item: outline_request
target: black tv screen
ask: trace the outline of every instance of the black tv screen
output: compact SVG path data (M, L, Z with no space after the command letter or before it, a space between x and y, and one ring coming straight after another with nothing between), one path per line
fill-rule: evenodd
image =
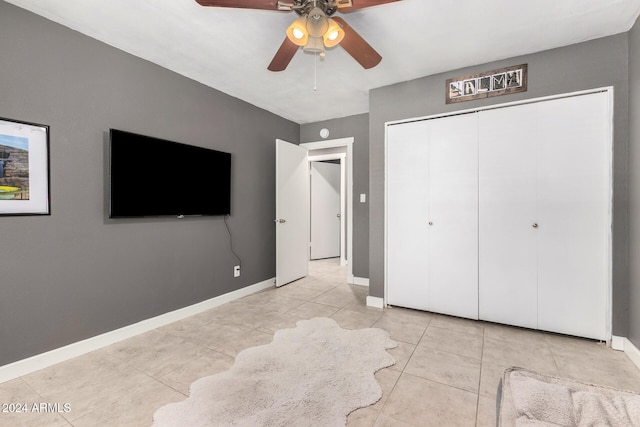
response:
M165 140L114 129L110 129L110 210L109 214L110 218L127 217L206 215L230 215L231 154L214 150Z

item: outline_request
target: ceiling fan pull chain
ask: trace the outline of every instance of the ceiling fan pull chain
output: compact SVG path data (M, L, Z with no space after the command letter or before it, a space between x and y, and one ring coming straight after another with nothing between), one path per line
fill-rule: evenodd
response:
M317 91L317 53L314 53L314 91Z

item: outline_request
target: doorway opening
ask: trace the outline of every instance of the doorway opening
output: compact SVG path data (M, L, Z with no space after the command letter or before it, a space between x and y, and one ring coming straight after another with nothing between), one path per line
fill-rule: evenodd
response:
M334 158L335 155L309 156L310 181L310 260L315 260L333 258L339 258L340 265L347 265L345 250L345 197L345 171L344 162L345 154L340 154L338 158Z
M327 164L333 163L339 165L340 171L340 183L339 200L340 208L339 213L323 213L327 221L334 220L333 226L339 222L339 249L337 257L325 257L324 259L338 258L340 266L346 267L346 279L349 284L354 282L351 259L352 259L352 215L353 207L352 194L353 180L352 161L353 137L299 144L307 149L309 157L309 167L311 171L314 164L322 163ZM309 255L310 260L314 258L313 249L313 238L318 244L318 234L313 235L313 230L310 230L310 241L311 245ZM315 213L312 199L310 210L311 229L313 225L313 219L321 214L317 211ZM335 233L331 231L333 240L335 246ZM335 210L335 206L329 209Z

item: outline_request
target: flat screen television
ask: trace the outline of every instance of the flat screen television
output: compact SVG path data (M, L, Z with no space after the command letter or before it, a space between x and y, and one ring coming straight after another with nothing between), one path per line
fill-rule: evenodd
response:
M230 215L231 153L213 150L151 137L114 129L110 129L110 198L109 217L114 218L149 217L154 216Z

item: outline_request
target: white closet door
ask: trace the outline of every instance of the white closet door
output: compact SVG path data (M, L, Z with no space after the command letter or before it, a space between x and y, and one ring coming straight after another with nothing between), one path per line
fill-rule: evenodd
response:
M536 149L538 141L536 134L537 122L535 118L536 103L507 108L503 108L481 112L479 119L479 319L532 328L537 328L537 292L536 207Z
M556 100L537 104L541 124L538 141L539 150L538 183L539 260L538 289L539 313L538 325L540 329L603 340L606 339L608 288L608 239L610 227L609 210L609 163L611 156L608 97L604 92Z
M429 190L428 235L429 249L428 270L428 307L430 311L474 319L478 317L478 117L476 113L429 120L428 185Z
M387 130L386 177L386 205L387 209L386 250L386 258L387 304L418 309L427 309L427 210L428 193L426 184L427 174L427 147L428 135L426 122L416 122L399 125L389 126Z

